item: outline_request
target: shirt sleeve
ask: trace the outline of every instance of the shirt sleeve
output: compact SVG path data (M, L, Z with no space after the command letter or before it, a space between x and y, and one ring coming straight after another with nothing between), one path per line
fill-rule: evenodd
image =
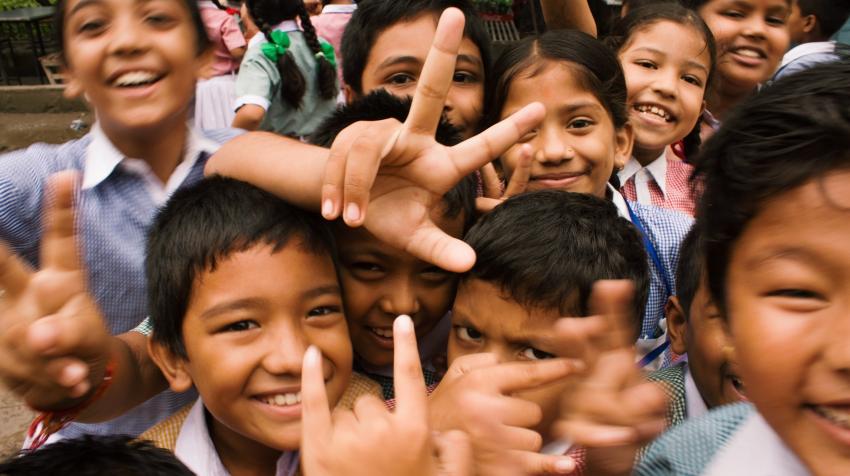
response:
M237 110L241 107L248 104L257 105L268 111L278 82L279 74L275 65L261 57L262 53L254 52L251 56L247 56L242 63L237 77L236 88L237 99L234 109Z
M221 24L221 34L222 40L227 49L231 50L242 47L246 47L247 43L236 21L233 17L228 15L227 19Z

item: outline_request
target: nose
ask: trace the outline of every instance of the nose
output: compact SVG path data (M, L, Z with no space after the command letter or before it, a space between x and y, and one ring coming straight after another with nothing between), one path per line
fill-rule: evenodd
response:
M140 53L147 49L148 36L144 30L143 23L132 14L126 14L115 19L115 23L111 29L112 33L109 49L110 53L117 55L132 55Z
M744 23L742 32L743 36L753 39L766 39L766 21L759 15L751 15Z
M665 98L672 99L676 98L676 93L678 81L678 72L673 69L675 68L670 68L665 71L661 71L656 75L652 84L652 88L655 93Z
M548 128L544 127L540 132L538 139L539 142L538 149L535 153L535 159L545 165L556 165L567 160L571 160L574 156L574 150L570 147L565 139L563 132L554 130L556 128Z
M273 375L300 375L303 357L308 346L307 342L300 325L288 319L284 322L270 325L266 330L266 337L263 342L259 344L263 353L262 366L265 371Z
M825 338L828 339L825 352L825 358L832 369L842 372L850 378L850 309L846 309L833 318L828 332L825 332Z
M380 309L385 313L394 316L405 314L412 317L420 311L420 302L416 291L416 287L411 278L406 276L399 277L392 281L385 291L384 295L379 302Z

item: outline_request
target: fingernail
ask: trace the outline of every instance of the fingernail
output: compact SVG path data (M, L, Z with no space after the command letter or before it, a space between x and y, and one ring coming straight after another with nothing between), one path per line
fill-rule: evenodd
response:
M331 218L334 208L333 202L331 199L327 199L323 202L322 209L322 215L326 218Z
M352 202L347 205L346 210L346 220L350 222L357 222L360 217L360 210L357 204Z
M317 347L313 345L308 347L305 353L304 359L306 364L311 365L319 365L321 358L321 353Z
M555 469L557 473L564 474L569 474L575 470L575 462L570 458L559 459L555 464Z
M397 333L398 332L403 332L407 333L413 331L413 324L411 318L407 315L401 315L396 318L395 323Z
M87 372L85 366L80 364L68 364L63 371L60 378L64 386L74 386L78 384L80 380L86 376Z

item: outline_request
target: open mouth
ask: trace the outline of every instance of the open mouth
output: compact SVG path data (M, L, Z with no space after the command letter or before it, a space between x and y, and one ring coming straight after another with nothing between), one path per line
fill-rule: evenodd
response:
M740 63L756 66L762 64L767 59L767 55L765 51L761 49L749 46L741 46L743 47L732 48L729 50Z
M254 397L258 400L268 405L280 407L294 406L301 403L302 396L300 390L299 392L289 393L279 393Z
M663 120L669 123L675 121L675 116L662 106L650 104L635 104L632 108L640 114L654 116Z
M805 406L814 412L814 413L835 425L845 429L850 430L850 407L844 405L840 406L822 405L807 405Z
M119 74L110 81L110 84L115 87L122 88L134 88L145 87L154 84L163 78L165 75L156 73L149 71L140 70L136 71L131 71Z
M393 339L393 332L392 328L381 328L369 327L370 332L379 337L386 339Z

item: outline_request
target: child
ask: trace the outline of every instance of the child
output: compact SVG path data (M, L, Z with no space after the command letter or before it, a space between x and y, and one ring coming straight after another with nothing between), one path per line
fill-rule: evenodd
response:
M595 281L603 279L628 279L633 281L637 292L629 307L630 321L615 332L626 334L633 343L639 333L649 285L648 265L637 232L611 203L591 195L552 190L541 190L512 197L481 218L465 237L476 252L478 258L473 268L462 276L452 313L452 332L449 341L449 361L453 368L472 357L494 363L529 362L578 353L576 347L567 348L560 346L553 328L563 316L584 316L590 313L590 294ZM537 450L556 439L551 427L560 413L560 398L571 389L572 379L541 383L536 388L518 389L505 395L525 402L523 412L506 418L507 412L498 412L490 405L474 405L462 395L472 390L461 381L447 376L431 396L431 412L435 429L459 428L469 432L479 464L493 444L535 440L527 429L521 437L517 428L482 428L471 423L478 412L488 413L491 420L506 419L510 427L526 427L539 435L537 446L523 449ZM464 412L455 411L460 404ZM480 468L479 474L490 474Z
M792 0L683 0L684 4L698 12L713 33L717 47L717 76L707 97L704 132L708 134L718 128L725 115L736 105L755 92L758 86L766 81L774 74L788 46L789 40L787 21Z
M739 108L704 148L705 192L699 216L703 227L709 292L729 324L748 398L754 403L726 407L675 428L652 445L636 473L642 475L686 474L725 475L841 475L850 473L847 406L850 396L850 314L847 297L850 284L850 255L845 244L850 233L849 173L850 91L847 87L850 65L844 62L816 66L776 82Z
M352 405L358 395L378 392L377 385L351 373L351 352L334 257L334 244L329 228L321 218L291 206L268 193L232 179L214 177L176 193L152 224L146 263L153 331L148 350L174 391L182 392L195 387L201 398L141 436L171 450L196 474L274 473L293 474L298 465L297 451L301 437L301 368L305 351L310 344L320 348L329 405Z
M627 106L635 137L633 156L618 174L624 198L644 204L660 206L693 215L696 197L690 179L694 169L683 160L695 158L700 144L700 117L704 108L705 97L714 69L715 46L711 31L695 13L678 5L664 4L637 9L616 24L607 43L617 51L624 71L628 93Z
M404 314L411 317L416 327L425 379L428 385L437 384L445 369L445 355L450 325L449 311L454 297L457 279L455 275L379 240L366 230L348 227L341 223L334 227L340 255L340 276L349 328L355 355L355 368L382 384L385 399L393 398L393 366L392 323L396 316ZM403 122L409 114L410 101L397 98L384 90L377 90L341 108L321 126L312 140L317 145L330 146L342 130L357 121L393 118ZM432 215L435 224L451 236L460 239L474 222L475 182L473 177L467 177L442 197L442 205ZM458 131L443 119L437 127L435 138L440 144L453 145L459 142Z
M333 45L338 68L338 77L340 88L345 89L343 78L343 64L341 50L341 46L343 33L353 13L357 8L357 3L353 0L322 0L322 12L318 15L311 17L311 21L318 35L325 39Z
M336 62L332 45L318 37L301 0L246 0L247 12L261 33L253 36L241 65L236 85L237 97L233 127L249 130L260 129L298 138L310 135L315 129L335 108L338 89L336 78ZM297 16L300 20L300 26L295 20Z
M194 117L195 125L201 129L222 129L231 126L234 116L232 106L235 100L235 74L238 70L240 62L245 52L247 43L236 21L220 0L200 0L198 4L207 34L212 44L213 60L205 74L206 78L199 81L196 89Z
M830 40L843 24L850 14L850 2L843 0L793 0L791 11L788 21L792 49L786 53L778 70L774 76L774 80L807 68L815 64L837 60L836 49L836 42Z
M491 58L489 35L470 0L367 0L361 2L346 27L342 42L343 74L346 85L345 93L347 101L381 87L396 95L412 96L416 88L428 50L429 40L435 36L437 19L444 9L451 7L459 8L467 18L464 35L457 57L454 75L445 104L444 110L451 124L461 129L463 138L468 138L477 132L485 102L484 85L489 74Z
M493 101L488 106L487 122L492 123L535 101L543 102L548 114L539 128L520 139L520 143L508 150L500 159L505 176L511 176L519 163L522 148L530 146L534 150L527 190L555 189L589 194L609 200L617 206L621 216L629 220L640 230L647 254L652 264L650 292L643 319L639 345L643 366L655 362L666 347L662 318L667 298L675 293L674 271L677 263L679 243L691 226L691 219L683 214L627 201L608 181L615 171L620 169L631 154L633 136L626 109L626 88L622 70L613 52L588 35L573 31L560 31L527 38L507 48L497 60L494 69Z
M668 410L668 422L671 427L687 419L698 418L712 408L745 399L743 383L739 375L727 329L718 310L709 297L702 259L702 248L699 242L699 227L695 226L688 234L682 243L677 278L678 293L669 300L666 313L671 350L678 355L687 354L687 362L651 373L648 379L667 383L665 387L671 400Z
M680 0L623 0L621 5L620 14L620 18L625 18L630 13L635 10L646 6L660 4L681 4Z

